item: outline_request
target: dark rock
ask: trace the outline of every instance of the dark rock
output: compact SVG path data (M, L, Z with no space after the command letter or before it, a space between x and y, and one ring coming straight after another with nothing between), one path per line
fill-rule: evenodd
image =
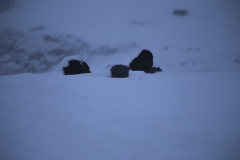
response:
M129 73L130 67L125 65L114 65L113 67L112 65L111 72L112 75L110 76L113 78L125 78L129 76Z
M130 66L131 70L136 71L143 71L147 72L152 68L153 62L153 56L151 52L147 50L142 50L140 54L134 59L133 60L130 64Z
M137 56L139 57L134 58L130 64L129 65L131 69L131 70L136 71L144 71L146 73L155 73L157 71L162 71L160 67L153 67L153 57L152 53L148 50L145 49L141 51L141 53Z
M86 62L82 60L70 60L68 63L70 64L66 67L63 67L63 71L65 75L72 75L86 73L91 73L90 70L90 69Z
M162 72L161 68L159 67L152 67L148 73Z

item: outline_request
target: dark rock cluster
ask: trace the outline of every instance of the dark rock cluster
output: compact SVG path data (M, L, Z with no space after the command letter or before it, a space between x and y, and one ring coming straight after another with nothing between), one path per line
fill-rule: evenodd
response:
M119 64L113 65L109 65L108 68L110 68L112 78L125 78L129 76L129 70L136 71L144 71L145 73L149 73L162 72L161 68L159 67L153 66L153 54L148 50L145 49L141 51L141 53L130 62L129 66L127 65ZM75 59L73 59L68 61L68 65L67 67L63 67L63 71L64 75L72 75L86 73L91 73L90 68L86 62L80 59L81 60Z

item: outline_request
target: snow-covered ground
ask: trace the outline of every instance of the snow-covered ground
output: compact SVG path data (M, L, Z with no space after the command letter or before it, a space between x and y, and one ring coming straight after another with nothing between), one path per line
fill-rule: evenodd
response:
M191 160L240 160L240 15L240 0L131 0L127 1L93 0L0 0L0 156L0 160L39 159L77 159L109 159L132 160L136 159ZM154 74L146 74L142 72L130 72L130 77L122 79L110 78L109 71L106 66L110 64L128 62L130 57L139 53L143 49L148 49L154 54L154 62L162 68L163 72ZM63 58L72 55L78 55L89 64L92 73L72 76L64 76L59 70L58 65ZM179 9L187 11L187 15L174 15L173 11Z
M42 73L54 70L62 58L71 55L79 55L87 61L93 67L100 65L109 59L107 56L111 55L123 58L132 53L138 53L143 49L148 49L153 52L155 59L161 66L164 71L169 71L173 72L178 71L195 71L199 72L206 71L240 71L240 4L239 0L163 0L132 0L128 1L96 0L8 0L1 0L0 6L9 6L8 10L0 9L0 74L12 74L29 72L32 73ZM175 15L172 12L177 9L186 10L188 14L183 16Z
M204 73L168 73L146 74L142 72L133 72L129 78L115 79L99 74L88 74L72 76L64 76L58 72L44 74L24 74L0 77L1 110L0 115L0 159L36 159L43 160L76 159L118 159L123 160L143 159L158 159L175 160L179 159L194 160L208 159L213 160L238 160L240 156L240 84L240 72Z

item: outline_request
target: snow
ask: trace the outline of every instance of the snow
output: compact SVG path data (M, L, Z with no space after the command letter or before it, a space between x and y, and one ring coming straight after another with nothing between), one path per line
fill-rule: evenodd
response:
M15 0L15 6L0 15L0 35L0 46L12 46L12 51L1 52L0 66L4 66L0 74L12 74L29 72L32 73L43 73L55 70L61 59L67 56L78 55L84 60L88 61L91 66L99 66L109 59L104 57L110 55L118 57L122 59L126 57L131 53L138 53L143 49L149 49L154 55L155 61L164 71L173 72L185 72L240 71L240 23L239 19L240 13L239 9L240 3L238 0L180 0L164 0L160 1L154 0L148 1L144 0L118 1L105 0L101 1L91 0L87 1L69 0ZM186 9L189 13L185 16L177 16L172 13L177 9ZM1 39L1 35L7 30L12 30L5 39ZM45 37L51 37L54 41L47 41ZM39 54L43 56L34 61ZM12 61L16 66L15 68L11 63ZM101 61L95 56L100 56ZM11 59L6 55L10 54Z
M198 0L194 1L188 0L140 0L118 1L104 0L100 1L92 0L17 0L9 2L7 6L2 0L0 10L0 138L0 159L9 160L26 160L34 159L38 160L85 159L93 160L98 159L142 160L151 159L176 160L180 159L189 160L240 160L240 154L240 47L240 4L238 0ZM129 78L110 78L110 69L106 66L117 64L127 64L143 49L148 49L153 53L155 66L160 66L163 72L150 75L140 71L130 71ZM90 66L91 74L64 76L61 70L61 66L65 66L69 58L83 59ZM172 11L179 9L187 10L188 14L184 16L175 16Z
M240 131L240 98L240 72L194 73L168 73L146 74L140 71L128 78L113 79L102 75L86 74L71 76L65 76L57 72L45 74L24 74L0 77L1 110L0 115L1 131L0 141L1 159L219 159L239 159L240 143L239 139Z

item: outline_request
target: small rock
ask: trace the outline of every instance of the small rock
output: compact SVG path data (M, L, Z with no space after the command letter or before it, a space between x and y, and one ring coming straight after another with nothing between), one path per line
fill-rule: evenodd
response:
M111 77L114 78L125 78L129 76L129 72L130 68L129 66L118 64L120 65L116 65L112 66L111 71L111 75L112 73Z

